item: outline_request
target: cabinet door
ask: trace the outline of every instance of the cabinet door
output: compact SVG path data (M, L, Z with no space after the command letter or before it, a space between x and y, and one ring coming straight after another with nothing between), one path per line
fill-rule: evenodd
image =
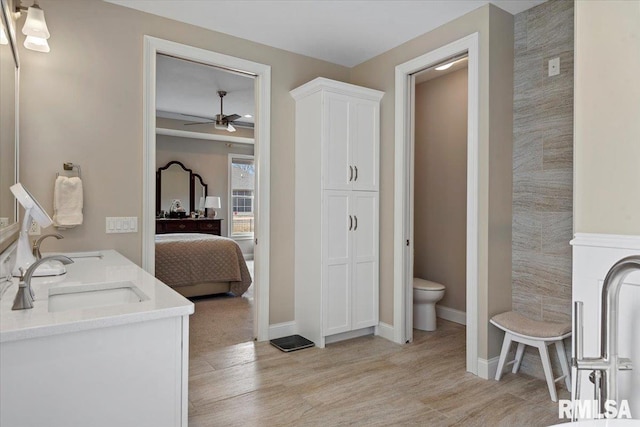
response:
M352 232L348 229L353 227L353 218L350 222L349 191L324 191L323 196L323 251L323 292L322 296L323 302L323 335L326 336L351 330L351 296L350 281L352 276L350 259Z
M356 190L371 191L377 191L379 187L378 177L379 159L379 103L365 100L355 100L351 102L350 115L350 125L351 165L354 169L354 178L352 182L352 189Z
M353 167L350 162L350 147L349 142L350 132L349 128L350 114L350 97L330 93L326 93L324 100L324 109L323 114L325 122L323 128L323 189L343 190L350 189L353 178Z
M379 230L378 212L379 208L378 193L374 192L359 192L353 191L351 198L352 212L354 217L352 265L353 265L352 286L352 330L378 325L379 268L379 242L378 238Z

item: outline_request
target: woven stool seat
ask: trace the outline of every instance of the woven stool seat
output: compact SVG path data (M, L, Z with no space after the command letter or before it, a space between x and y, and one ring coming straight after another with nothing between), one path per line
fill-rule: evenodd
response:
M492 323L503 330L530 337L547 338L555 338L562 337L571 332L571 322L558 323L532 320L518 313L512 311L499 314L490 319Z
M568 390L571 389L568 363L563 340L571 335L571 326L570 322L560 323L533 320L515 312L506 312L494 316L489 322L503 330L505 334L502 348L495 377L496 381L500 380L505 365L514 364L512 373L517 373L523 358L525 345L536 347L539 351L549 391L552 401L557 402L555 382L564 380ZM547 346L554 345L556 349L562 370L563 375L554 380ZM518 343L515 359L507 364L506 360L513 342Z

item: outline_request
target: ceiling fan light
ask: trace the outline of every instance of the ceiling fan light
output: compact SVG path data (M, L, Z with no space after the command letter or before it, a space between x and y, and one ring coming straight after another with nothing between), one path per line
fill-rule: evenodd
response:
M222 130L227 130L227 124L219 122L216 122L214 125L215 129Z
M48 39L50 35L46 22L44 15L44 11L37 5L34 5L28 8L27 17L24 25L22 30L23 34L44 39Z
M235 132L236 130L236 129L230 122L227 127L227 131L231 132Z

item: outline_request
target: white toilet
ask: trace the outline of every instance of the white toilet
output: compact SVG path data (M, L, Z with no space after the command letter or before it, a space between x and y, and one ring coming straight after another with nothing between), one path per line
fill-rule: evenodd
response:
M420 278L413 278L413 325L415 329L427 331L435 331L437 326L436 323L436 311L435 304L443 298L445 291L445 286L441 284Z

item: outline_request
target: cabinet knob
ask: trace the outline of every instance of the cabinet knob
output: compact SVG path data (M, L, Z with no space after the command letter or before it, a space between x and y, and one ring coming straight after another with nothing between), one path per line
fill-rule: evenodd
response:
M184 224L180 224L177 226L181 229L183 229L187 226Z

